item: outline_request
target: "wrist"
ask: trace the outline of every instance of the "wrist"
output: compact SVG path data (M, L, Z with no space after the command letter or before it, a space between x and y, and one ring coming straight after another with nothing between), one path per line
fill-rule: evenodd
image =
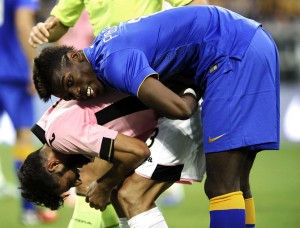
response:
M184 90L182 95L189 94L190 94L195 97L196 101L197 99L197 95L195 91L191 88L188 88Z

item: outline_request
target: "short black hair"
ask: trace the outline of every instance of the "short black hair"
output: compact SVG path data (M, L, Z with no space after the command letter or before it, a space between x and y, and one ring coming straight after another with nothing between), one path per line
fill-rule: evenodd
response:
M39 56L34 59L33 75L33 79L35 87L40 98L46 103L51 97L52 93L52 77L54 77L55 73L61 71L61 63L62 57L70 51L74 51L76 49L72 46L60 45L62 46L57 46L47 47L43 49Z
M51 174L46 168L46 160L42 157L40 152L41 148L36 151L31 153L25 160L18 171L17 175L20 182L21 196L25 199L29 201L34 203L39 206L43 206L51 209L52 210L57 210L63 205L64 201L64 197L57 191L60 186L56 180L56 176Z

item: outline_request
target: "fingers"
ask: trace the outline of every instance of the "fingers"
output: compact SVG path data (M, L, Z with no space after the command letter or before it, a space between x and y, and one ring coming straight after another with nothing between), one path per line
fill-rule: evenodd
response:
M92 198L88 196L87 195L85 200L88 204L89 202L90 207L98 210L103 211L105 210L108 204L109 203L105 203L100 205L99 203L95 203L93 199L94 198Z
M49 32L47 28L45 27L47 26L46 23L39 22L36 26L33 27L30 33L29 39L28 41L31 46L35 48L39 45L40 45L44 43L48 42Z
M94 181L87 187L87 191L85 200L88 204L89 202L90 207L94 208L98 210L104 211L106 208L110 200L110 192L104 191L101 189L99 189L99 186L97 182L95 181Z

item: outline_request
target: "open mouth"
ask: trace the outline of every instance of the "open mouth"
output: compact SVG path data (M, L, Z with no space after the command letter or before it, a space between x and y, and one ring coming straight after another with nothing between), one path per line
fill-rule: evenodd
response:
M92 85L88 85L87 87L86 94L87 97L93 97L94 95L94 91L92 87L90 86Z

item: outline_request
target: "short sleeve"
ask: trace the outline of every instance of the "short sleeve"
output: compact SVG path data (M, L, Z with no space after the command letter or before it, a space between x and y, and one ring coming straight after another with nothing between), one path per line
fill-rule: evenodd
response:
M104 138L113 139L113 141L116 137L118 132L109 129L104 127L97 124L97 121L93 111L89 109L78 108L76 111L73 109L59 116L52 120L51 124L48 128L45 135L49 146L58 151L64 153L68 154L72 154L77 153L84 154L90 157L94 157L99 156L100 151L102 143Z
M49 117L54 108L54 106L53 106L49 108L38 121L31 129L32 133L44 144L47 143L45 136L45 132L47 125Z
M132 95L137 96L138 90L143 81L149 76L157 74L149 65L149 63L144 53L140 51L133 49L125 49L112 54L104 61L101 67L100 73L106 83L110 86L124 93Z

